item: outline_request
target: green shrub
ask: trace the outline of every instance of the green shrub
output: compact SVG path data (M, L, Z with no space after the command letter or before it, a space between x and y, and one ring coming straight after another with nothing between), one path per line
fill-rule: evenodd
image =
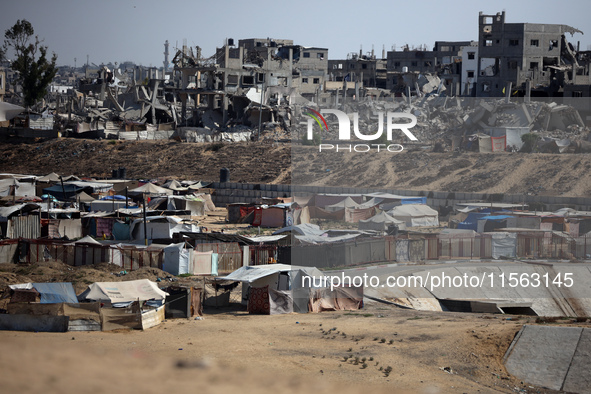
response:
M308 138L307 134L303 135L302 138L302 145L313 145L317 146L320 145L321 141L321 137L319 133L313 132L313 135L311 140L309 139Z
M523 144L520 150L520 152L531 153L537 151L537 142L540 138L538 134L530 133L526 133L528 134L523 134L521 137Z

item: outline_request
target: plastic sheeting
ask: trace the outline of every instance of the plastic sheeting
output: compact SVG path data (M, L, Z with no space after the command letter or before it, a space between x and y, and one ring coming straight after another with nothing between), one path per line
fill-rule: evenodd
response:
M163 270L173 275L178 276L178 275L191 273L190 270L190 255L189 251L185 250L183 242L178 244L173 244L169 245L163 249Z
M395 219L389 215L385 212L381 212L366 220L360 220L358 226L359 230L365 230L386 231L389 225L396 225L401 230L405 230L406 226L405 222Z
M80 300L107 301L114 303L122 303L135 301L160 300L164 300L168 294L160 289L155 283L147 279L119 282L96 282L90 285L79 297Z
M194 251L192 259L193 265L193 270L192 274L197 275L212 275L212 267L213 251L204 252ZM217 258L216 261L217 264Z
M40 303L45 304L64 303L78 303L78 300L74 291L73 287L71 283L33 283L32 286L39 292L40 296Z
M494 259L498 259L502 257L512 258L516 257L517 237L517 233L494 232L496 233L492 233L492 256Z
M339 310L357 310L363 307L363 287L336 287L332 290L328 288L322 289L317 289L310 292L310 297L309 308L310 312L334 311Z
M115 240L129 240L130 238L130 228L129 224L121 222L122 221L116 221L113 223L112 234Z

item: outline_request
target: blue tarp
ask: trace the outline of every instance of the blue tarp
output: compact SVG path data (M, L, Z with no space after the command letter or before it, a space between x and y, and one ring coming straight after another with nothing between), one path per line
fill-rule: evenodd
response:
M130 238L130 228L129 224L124 223L117 221L113 222L112 234L115 240L129 240Z
M472 230L477 231L478 225L478 220L488 215L487 213L483 213L469 212L467 218L462 222L458 223L457 229L468 229Z
M506 215L494 215L490 216L484 216L478 219L481 220L499 220L497 221L508 219L506 218L511 218L514 216Z
M100 199L101 200L121 200L125 201L126 199L126 197L121 195L114 195L112 196L105 196Z
M79 303L73 287L71 283L32 283L33 287L40 293L40 303L45 303L49 304L56 303Z
M427 204L427 198L425 197L413 197L411 198L405 198L400 200L400 201L402 205L407 204Z
M68 199L76 196L76 194L85 188L80 187L70 184L66 184L64 185L56 185L43 189L43 193L51 195L60 200Z

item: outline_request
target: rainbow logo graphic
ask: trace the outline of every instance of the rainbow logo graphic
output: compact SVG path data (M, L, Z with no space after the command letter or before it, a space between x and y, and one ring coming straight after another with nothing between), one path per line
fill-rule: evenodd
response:
M314 119L318 124L321 130L322 130L322 125L323 123L327 132L328 128L327 123L324 117L318 112L310 108L305 107L305 111L309 111L310 112L305 112L304 115L307 115Z

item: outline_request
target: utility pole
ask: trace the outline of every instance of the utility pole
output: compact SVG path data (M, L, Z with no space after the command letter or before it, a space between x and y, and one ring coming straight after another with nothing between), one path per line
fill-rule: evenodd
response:
M143 193L143 222L145 241L145 245L148 246L147 228L146 211L146 200L145 193Z
M259 116L259 123L257 139L258 140L260 139L262 127L262 113L263 103L265 84L267 76L266 71L264 74L264 78L262 84L260 101Z

